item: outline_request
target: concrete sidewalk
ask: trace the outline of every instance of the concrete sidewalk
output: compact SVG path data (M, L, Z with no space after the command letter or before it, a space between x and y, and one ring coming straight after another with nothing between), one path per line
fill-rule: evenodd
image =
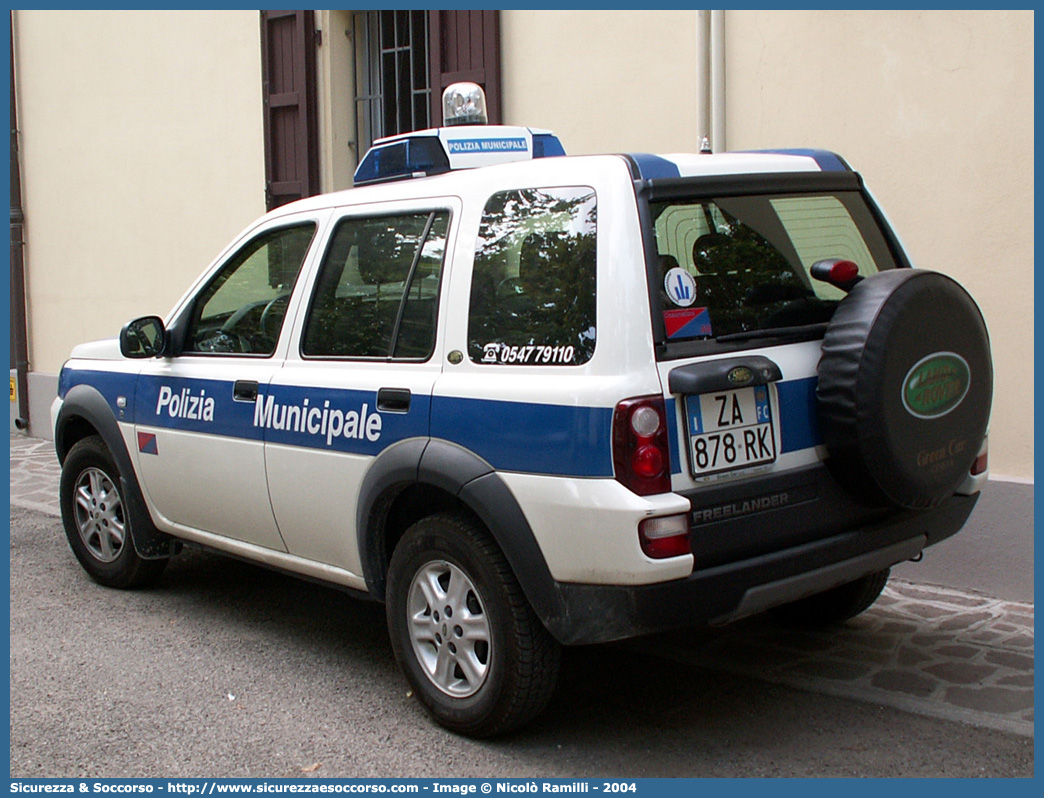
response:
M642 651L654 656L721 669L803 689L895 707L905 711L1033 736L1034 636L1034 604L1000 600L973 592L915 583L893 578L877 603L865 613L841 627L824 631L785 630L763 618L755 618L715 630L681 630L641 640ZM52 442L11 435L11 504L58 517L59 468Z
M34 510L56 516L60 516L58 497L60 469L53 441L27 437L19 435L10 435L10 484L12 505Z

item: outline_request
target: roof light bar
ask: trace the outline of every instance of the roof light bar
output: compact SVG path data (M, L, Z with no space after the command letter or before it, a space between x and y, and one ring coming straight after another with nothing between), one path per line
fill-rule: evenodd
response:
M481 87L473 83L458 83L449 85L443 94L444 127L412 132L378 139L359 163L353 180L356 186L427 176L457 170L510 162L566 155L562 145L551 131L512 126L487 125L486 101Z

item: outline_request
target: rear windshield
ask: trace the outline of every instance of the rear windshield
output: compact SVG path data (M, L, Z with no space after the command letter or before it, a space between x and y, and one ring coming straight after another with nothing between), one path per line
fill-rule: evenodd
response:
M810 277L810 268L817 261L836 258L854 262L864 277L896 265L881 231L861 195L853 190L826 193L761 195L655 201L650 203L659 268L657 289L667 342L702 341L745 333L828 323L844 291Z

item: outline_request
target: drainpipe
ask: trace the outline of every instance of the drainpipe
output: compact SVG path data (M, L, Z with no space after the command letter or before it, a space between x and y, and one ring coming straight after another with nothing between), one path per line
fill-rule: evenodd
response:
M711 125L711 64L710 29L711 12L704 10L697 11L696 42L697 65L696 86L697 147L702 152L705 148L709 149L712 134Z
M11 189L10 222L10 308L11 340L10 361L16 371L18 410L15 426L20 430L27 430L29 425L29 411L27 377L29 363L27 334L23 228L24 220L21 198L21 182L18 152L18 138L15 91L14 34L13 10L11 16L11 104L10 109L11 131L11 153L10 176Z
M696 43L697 63L697 124L698 144L701 151L723 152L726 148L725 133L725 37L724 22L725 12L721 10L698 10Z
M711 145L714 152L724 152L726 148L725 127L725 10L713 10L709 12L710 18L710 87Z

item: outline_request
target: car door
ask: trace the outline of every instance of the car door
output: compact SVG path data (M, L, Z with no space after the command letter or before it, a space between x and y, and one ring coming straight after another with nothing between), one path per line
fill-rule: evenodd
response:
M280 339L298 276L321 227L321 218L307 216L283 218L266 224L246 236L177 311L170 325L174 356L145 361L137 381L136 457L144 491L153 510L167 525L220 535L285 552L268 497L263 444L264 429L256 423L256 399L281 365L285 342L280 349Z
M393 443L409 438L428 438L432 386L441 369L436 332L445 258L460 200L449 198L350 209L331 221L332 231L289 348L287 360L259 399L259 418L265 429L270 496L279 527L290 554L362 574L354 527L359 485L373 459Z

